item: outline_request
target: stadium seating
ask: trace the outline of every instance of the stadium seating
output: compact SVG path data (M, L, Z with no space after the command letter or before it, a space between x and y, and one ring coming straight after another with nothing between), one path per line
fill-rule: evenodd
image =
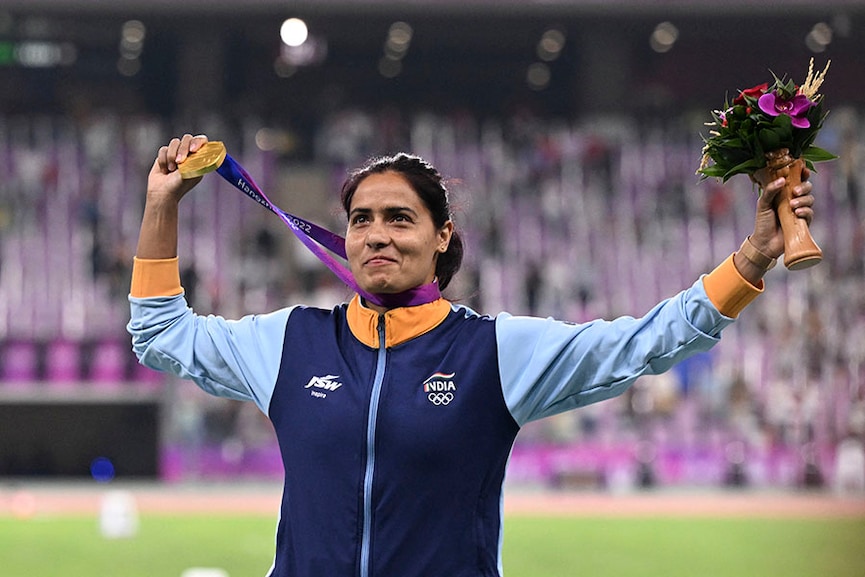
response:
M625 314L636 315L688 285L736 249L752 223L754 193L747 179L700 183L694 174L699 158L701 126L641 125L628 117L585 123L536 118L484 121L420 113L367 148L370 142L341 142L339 147L319 148L304 170L320 173L333 189L311 191L328 214L336 212L336 189L346 169L374 154L404 147L427 157L451 180L457 221L469 244L462 277L456 280L453 296L484 312L549 315L574 321ZM729 448L742 446L752 460L746 476L756 482L794 483L802 468L801 446L815 446L814 457L828 471L835 444L850 432L852 416L865 403L863 261L862 188L839 163L829 163L812 177L820 204L813 232L825 251L826 261L808 272L771 271L771 293L754 303L705 361L707 371L673 370L666 394L636 392L608 403L527 427L520 447L536 447L535 453L515 452L516 476L544 470L548 476L583 478L582 472L551 468L543 459L567 461L579 442L595 447L595 455L609 454L600 477L609 478L622 455L609 447L627 446L638 435L649 434L656 444L658 478L664 482L721 482L738 461L730 459ZM107 117L88 125L47 117L0 117L0 167L8 177L0 193L0 390L43 380L48 387L162 388L164 377L135 363L122 330L128 317L128 275L140 216L142 183L166 129L157 119ZM264 211L215 177L202 182L203 193L192 195L182 216L181 247L192 303L198 310L232 316L331 296L304 293L294 280L306 264L293 253L291 235L284 235L272 255L262 256L246 241L272 225ZM218 137L243 144L232 151L266 189L291 200L282 160L251 145L257 123L247 118L238 132ZM705 449L708 469L680 456ZM840 128L830 123L823 131L836 144ZM329 118L320 119L321 133L328 133ZM375 111L365 119L375 125Z

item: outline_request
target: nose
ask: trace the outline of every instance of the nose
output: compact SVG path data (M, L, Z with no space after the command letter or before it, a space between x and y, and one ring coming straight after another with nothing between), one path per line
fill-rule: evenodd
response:
M390 237L387 230L386 226L378 220L373 220L367 228L365 241L367 245L372 248L380 248L387 245L390 241Z

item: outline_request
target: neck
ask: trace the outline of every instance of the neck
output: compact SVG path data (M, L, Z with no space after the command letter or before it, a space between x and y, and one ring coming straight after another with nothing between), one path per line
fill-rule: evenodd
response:
M414 306L425 304L441 298L441 294L437 282L433 282L426 284L398 293L386 294L380 293L364 295L365 305L380 314L383 314L389 310L396 308Z

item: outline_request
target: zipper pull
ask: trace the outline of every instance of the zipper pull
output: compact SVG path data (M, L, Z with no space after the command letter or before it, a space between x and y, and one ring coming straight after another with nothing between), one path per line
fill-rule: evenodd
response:
M379 347L383 349L385 346L385 314L380 314L378 318L378 324L377 329L379 341Z

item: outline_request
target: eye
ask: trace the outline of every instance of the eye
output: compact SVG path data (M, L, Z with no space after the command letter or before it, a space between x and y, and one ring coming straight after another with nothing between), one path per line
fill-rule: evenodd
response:
M363 224L369 221L368 215L361 213L354 214L350 220L350 224L353 225Z
M400 223L411 223L412 220L409 214L403 213L397 213L393 216L392 221Z

